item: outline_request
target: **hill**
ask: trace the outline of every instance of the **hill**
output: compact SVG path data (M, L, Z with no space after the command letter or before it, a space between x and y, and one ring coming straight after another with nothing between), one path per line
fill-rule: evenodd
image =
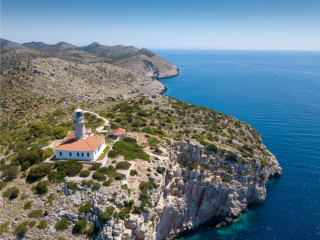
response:
M14 42L1 38L0 39L0 46L1 50L17 49L21 49L26 48L26 47L18 43Z
M76 49L77 47L71 44L64 42L60 42L56 44L52 45L43 43L44 42L36 42L32 41L34 42L23 43L22 45L26 47L27 48L29 48L37 50L55 51L61 50Z
M3 49L17 49L24 48L45 51L77 50L80 51L88 52L97 56L105 59L109 64L117 66L131 70L148 77L159 78L163 78L172 77L178 75L178 68L156 54L149 50L144 48L140 49L136 47L132 46L125 46L121 45L111 46L106 46L95 42L87 46L77 47L71 44L64 42L60 42L56 44L52 45L41 42L31 42L20 44L1 39L1 42L3 42Z
M99 57L93 54L77 50L59 51L43 51L27 49L16 49L2 52L1 79L1 86L2 90L1 99L1 104L6 107L1 109L1 117L10 121L17 121L16 112L12 111L19 105L23 106L24 102L28 102L32 99L37 99L44 98L48 102L43 111L50 110L49 102L57 102L61 100L77 103L86 102L97 102L128 98L144 94L152 94L164 92L165 87L158 81L135 72L107 63L105 58ZM50 107L55 108L54 104Z

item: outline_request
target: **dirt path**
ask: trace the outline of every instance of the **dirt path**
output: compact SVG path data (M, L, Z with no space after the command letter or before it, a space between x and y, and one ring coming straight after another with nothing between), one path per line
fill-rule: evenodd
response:
M107 118L102 117L96 113L94 112L88 111L84 111L82 112L87 113L85 112L96 115L97 117L103 120L104 120L105 124L97 128L96 129L97 132L106 132L109 130L104 130L104 126L109 125L109 120L105 119Z

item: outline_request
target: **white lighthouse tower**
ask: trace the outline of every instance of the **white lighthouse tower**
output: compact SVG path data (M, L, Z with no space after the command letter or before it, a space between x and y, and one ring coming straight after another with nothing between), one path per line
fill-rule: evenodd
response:
M85 128L85 122L83 114L83 110L82 110L78 107L75 111L74 121L75 127L75 137L77 140L81 139L85 139L87 138Z

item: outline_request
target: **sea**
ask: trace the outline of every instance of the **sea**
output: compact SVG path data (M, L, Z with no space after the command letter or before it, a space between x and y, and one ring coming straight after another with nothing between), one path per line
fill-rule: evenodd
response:
M181 238L186 240L237 239L241 240L248 239L270 240L275 239L306 240L320 239L320 51L264 51L190 50L153 50L158 54L178 67L180 71L180 76L160 80L167 88L166 95L200 106L205 106L235 117L240 120L249 123L261 134L263 142L267 147L277 158L283 170L283 176L279 179L270 180L267 184L267 196L265 201L260 207L246 211L238 221L231 226L219 229L203 227L198 229L194 232Z

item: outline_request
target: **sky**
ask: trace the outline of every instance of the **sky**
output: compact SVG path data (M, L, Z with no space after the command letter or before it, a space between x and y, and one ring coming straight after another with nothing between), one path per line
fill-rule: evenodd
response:
M41 41L52 45L62 40L78 46L88 45L93 42L98 42L105 45L130 45L155 49L236 49L269 50L320 50L320 0L1 0L1 37L16 42Z

